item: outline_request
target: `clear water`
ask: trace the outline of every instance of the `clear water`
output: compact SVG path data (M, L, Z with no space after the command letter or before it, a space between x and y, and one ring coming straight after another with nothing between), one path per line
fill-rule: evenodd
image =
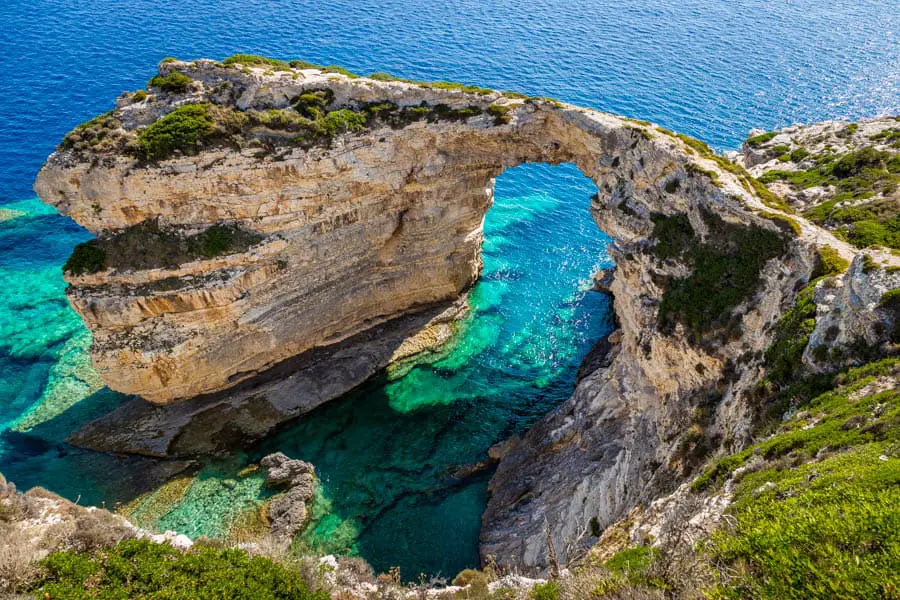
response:
M75 244L90 237L81 228L35 201L30 187L39 166L61 136L77 123L109 108L118 92L143 87L161 57L222 57L241 51L343 65L361 73L383 70L415 79L448 79L544 95L645 119L700 137L720 148L735 147L751 127L771 128L795 122L900 112L900 14L895 3L881 0L791 1L664 0L651 4L636 0L416 3L406 1L336 0L329 3L198 0L187 10L176 0L85 0L77 3L33 0L0 4L0 308L0 471L23 486L42 485L86 502L108 502L133 496L143 462L81 452L61 443L69 430L123 400L101 386L85 355L91 339L65 301L60 267ZM593 187L572 168L530 166L507 172L498 181L497 204L488 215L485 276L473 294L474 312L456 347L431 365L420 365L398 380L377 382L244 454L205 468L174 510L161 511L148 500L137 511L151 521L193 533L224 533L229 516L253 505L263 494L259 476L237 477L239 468L262 452L277 449L315 461L325 482L308 543L343 549L354 547L380 567L398 563L411 578L419 571L450 573L474 562L487 473L457 481L453 470L481 459L490 443L526 426L570 394L575 364L609 325L604 297L584 291L586 277L604 258L604 241L584 209Z

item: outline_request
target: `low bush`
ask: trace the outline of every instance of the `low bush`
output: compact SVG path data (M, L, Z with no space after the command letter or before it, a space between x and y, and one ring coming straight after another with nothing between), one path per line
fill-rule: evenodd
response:
M343 75L351 79L359 78L360 76L350 71L345 68L335 65L330 65L325 67L321 68L322 73L335 73Z
M491 104L488 108L488 113L494 117L494 125L500 125L509 123L511 119L508 114L512 107L507 105Z
M173 70L168 76L161 76L157 75L150 80L148 85L152 87L157 87L167 92L174 93L184 93L189 87L193 80L188 76Z
M817 265L813 274L813 279L823 276L832 276L840 274L846 271L850 263L845 259L841 257L837 250L828 245L818 248L818 256Z
M221 64L228 65L261 66L271 67L276 69L289 70L293 65L283 60L268 58L263 56L248 54L235 54L224 59Z
M189 154L198 151L202 143L216 132L208 104L188 104L180 107L153 123L141 132L138 137L138 145L145 157L154 160L162 160L169 157L177 151Z
M242 550L220 549L204 546L183 553L166 544L157 544L144 540L123 541L112 549L91 554L69 551L53 553L42 562L42 575L32 589L38 596L74 600L127 598L133 600L156 598L195 600L257 599L328 600L328 594L323 591L313 592L300 574L262 557L252 557Z
M531 595L534 600L559 600L560 596L560 582L552 580L545 583L536 585L532 589Z
M64 149L69 149L79 151L87 151L103 153L115 151L121 149L124 139L120 121L113 116L113 111L109 111L77 126L64 137L60 145Z
M63 267L64 272L68 272L74 276L99 272L105 268L106 256L106 252L96 241L92 240L77 245Z
M332 90L328 89L307 90L292 101L292 107L303 116L309 119L318 119L325 115L327 108L333 100L334 94Z
M770 131L747 139L747 143L750 147L754 148L758 147L774 138L778 133L777 131Z

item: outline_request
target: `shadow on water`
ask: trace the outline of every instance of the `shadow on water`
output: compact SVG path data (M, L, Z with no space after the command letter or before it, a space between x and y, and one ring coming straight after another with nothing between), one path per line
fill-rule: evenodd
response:
M27 430L6 429L0 433L0 446L3 450L2 474L21 489L40 486L83 504L114 506L118 502L125 503L144 493L157 487L174 474L190 466L187 461L170 461L138 456L125 456L89 451L72 446L64 441L68 436L96 418L109 412L131 398L104 388L78 402L63 412Z

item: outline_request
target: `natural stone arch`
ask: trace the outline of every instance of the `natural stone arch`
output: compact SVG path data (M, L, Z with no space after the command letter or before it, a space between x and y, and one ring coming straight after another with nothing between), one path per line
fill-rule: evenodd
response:
M573 163L596 184L604 200L593 208L602 228L625 245L650 234L649 214L694 211L701 203L738 215L735 203L706 176L686 171L697 160L681 142L650 127L606 114L547 102L515 104L509 124L494 125L489 115L458 122L412 125L399 130L377 129L346 139L332 150L294 150L281 157L255 158L256 151L216 149L151 165L126 155L73 164L65 151L55 154L41 173L36 188L40 195L96 234L158 219L168 226L195 230L219 223L234 223L267 237L249 252L167 268L97 274L71 278L73 304L95 333L94 362L111 388L161 403L221 390L312 348L336 342L381 321L433 303L452 300L476 280L480 266L481 224L492 197L492 179L505 168L528 162ZM402 104L490 105L495 98L420 89L411 85L338 80L333 76L280 83L289 89L263 97L266 77L244 92L258 108L272 107L306 89L327 85L335 88L336 104L387 99ZM184 285L159 292L152 284L175 277L208 277L211 273L223 274L213 286ZM202 64L181 70L209 85L240 74ZM120 107L126 127L146 120L146 107ZM673 194L664 189L674 181L683 182Z
M212 451L237 439L259 437L277 424L339 394L408 348L407 333L442 327L428 318L443 314L479 276L483 218L492 200L493 180L503 169L528 162L574 163L600 190L590 207L600 227L615 238L616 276L612 285L620 330L614 334L607 359L581 381L572 399L533 429L499 466L484 523L481 549L506 564L546 566L545 521L559 551L565 553L593 517L603 527L678 479L672 461L697 406L716 394L710 426L723 440L748 434L732 427L746 407L741 394L749 379L730 367L740 359L751 373L767 343L767 332L813 264L807 247L785 237L783 252L761 266L755 286L733 312L748 334L700 345L679 326L663 335L658 325L659 307L670 281L692 271L684 257L654 255L656 219L677 216L700 242L713 236L712 226L778 232L744 175L714 157L703 145L644 123L551 101L346 77L317 71L238 69L203 61L161 65L162 75L176 69L195 80L188 92L137 103L124 98L116 112L126 149L138 130L182 103L208 101L227 110L282 109L307 90L330 89L330 109L388 101L402 107L445 106L434 119L394 128L379 124L338 138L329 147L291 148L279 131L250 132L259 139L276 139L266 150L211 142L195 154L153 163L119 147L107 153L62 148L49 159L35 186L41 197L92 231L122 241L150 221L188 237L216 224L238 225L263 237L245 251L158 268L120 269L69 277L69 298L95 334L94 362L111 388L145 397L161 408L135 401L74 439L90 447L164 455ZM563 485L553 478L563 471L576 474Z

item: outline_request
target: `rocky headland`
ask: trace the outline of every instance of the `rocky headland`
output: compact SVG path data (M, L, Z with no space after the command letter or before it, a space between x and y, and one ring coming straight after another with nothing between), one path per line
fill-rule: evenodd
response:
M114 110L72 131L41 170L35 187L42 199L98 235L77 250L66 266L70 301L94 333L93 362L110 388L140 397L74 435L72 442L92 448L167 457L204 454L263 436L277 426L347 391L387 365L447 340L481 268L482 222L492 200L494 176L524 162L573 163L597 184L598 195L584 201L601 230L614 237L615 274L603 283L613 295L618 328L585 363L573 397L504 449L490 486L480 548L486 564L554 572L615 532L621 548L655 538L689 511L707 533L730 503L712 485L688 503L690 480L701 473L720 485L732 472L708 466L758 443L760 426L811 399L788 390L809 373L831 373L891 355L896 351L900 259L888 249L860 250L859 230L829 213L828 228L803 209L823 202L795 198L771 182L768 189L742 166L715 153L700 141L639 121L543 99L454 84L427 84L247 56L224 61L164 62L146 90L120 96ZM873 195L852 200L853 207L897 201L895 190L881 184L897 173L891 147L877 147L878 154L845 172L875 180ZM792 146L763 163L780 133L748 146L742 162L756 175L767 163L810 160ZM839 158L855 151L841 147L828 165L834 189L845 179ZM878 375L871 396L897 387L892 367ZM864 125L859 134L893 143L888 127Z

